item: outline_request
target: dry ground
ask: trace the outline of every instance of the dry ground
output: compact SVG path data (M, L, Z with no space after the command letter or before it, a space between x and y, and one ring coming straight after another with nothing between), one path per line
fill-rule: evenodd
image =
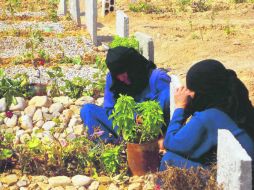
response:
M187 70L192 64L199 60L211 58L220 60L228 68L234 69L237 73L239 77L247 86L250 92L250 98L254 104L254 4L250 3L236 4L228 2L221 2L213 1L212 7L209 11L203 12L199 12L193 13L188 6L186 11L180 11L171 4L169 0L151 0L149 3L162 7L167 10L158 14L154 13L150 14L146 14L141 12L134 13L129 10L129 1L123 0L117 2L116 9L124 10L129 17L130 35L134 35L136 31L147 33L153 37L155 45L155 63L160 67L171 68L173 73L178 73L183 80ZM100 10L98 11L99 19L99 29L98 34L102 36L115 35L115 14L110 14L103 18L100 15Z

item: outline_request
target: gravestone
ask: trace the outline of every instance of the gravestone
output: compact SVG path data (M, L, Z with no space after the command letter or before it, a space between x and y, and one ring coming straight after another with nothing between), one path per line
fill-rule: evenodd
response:
M79 25L81 25L80 12L80 7L79 0L69 0L69 7L71 18Z
M218 130L218 137L217 160L217 183L223 185L223 190L252 190L252 161L250 157L247 153L242 147L240 143L235 138L230 131L223 129Z
M139 44L139 50L143 56L147 58L149 60L154 62L154 45L152 37L140 32L136 32L135 34L135 38L138 40Z
M170 117L171 119L175 110L175 107L174 94L177 88L181 87L182 85L180 80L178 76L176 75L170 75L171 79L170 86Z
M121 37L128 37L129 35L129 19L128 17L123 11L119 10L117 11L116 12L116 34Z
M66 15L67 11L67 2L66 1L68 0L60 0L58 7L57 15L60 16L62 16Z
M114 11L115 9L115 0L102 0L102 15L103 17L109 13Z
M91 37L92 41L94 45L97 45L97 0L85 0L86 14L86 23L87 29Z

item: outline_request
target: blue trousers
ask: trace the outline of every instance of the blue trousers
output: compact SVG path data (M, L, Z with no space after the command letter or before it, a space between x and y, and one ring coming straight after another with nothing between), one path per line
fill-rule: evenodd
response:
M163 171L167 169L167 166L175 166L177 167L184 168L188 169L192 167L196 168L199 167L204 167L201 163L195 162L187 159L177 154L171 152L166 152L162 158L160 167L160 171Z
M108 117L106 110L102 107L92 104L85 104L82 108L80 112L80 116L84 124L88 129L88 135L90 136L94 135L94 128L98 127L101 129L100 130L104 131L103 135L100 136L100 139L104 141L109 141L118 139L117 138L117 132L116 134L117 126L114 130L112 124L112 120L109 120Z

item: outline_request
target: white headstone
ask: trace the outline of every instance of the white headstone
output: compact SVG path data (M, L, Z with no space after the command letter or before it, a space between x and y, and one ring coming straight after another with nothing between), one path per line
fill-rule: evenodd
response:
M218 184L222 184L224 190L252 190L252 161L250 157L245 150L241 145L235 138L230 131L223 129L218 130L218 137L217 160L217 180Z
M182 85L180 80L178 76L176 75L170 75L171 79L170 86L170 117L171 119L175 110L175 107L174 94L177 88L181 87Z
M86 21L87 29L91 36L92 42L93 40L94 45L97 45L97 0L87 0L85 1L86 13Z
M69 6L71 18L79 25L81 25L80 12L80 7L79 0L69 0Z
M146 34L140 32L136 32L135 35L135 36L139 43L139 50L143 56L147 58L149 60L154 62L154 45L152 37Z
M58 7L57 15L59 16L63 16L66 15L67 11L67 5L66 0L60 0Z
M115 9L115 0L102 0L102 15L103 17L109 13L114 11Z
M117 11L116 12L116 34L121 37L128 37L129 35L129 19L128 17L123 11L119 10Z

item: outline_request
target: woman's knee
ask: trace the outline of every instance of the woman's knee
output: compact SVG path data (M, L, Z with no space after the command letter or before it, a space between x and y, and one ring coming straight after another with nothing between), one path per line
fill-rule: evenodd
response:
M92 112L92 110L94 110L96 105L92 104L87 104L83 105L83 106L80 111L80 116L83 121L84 121L86 117L90 117L90 115Z

